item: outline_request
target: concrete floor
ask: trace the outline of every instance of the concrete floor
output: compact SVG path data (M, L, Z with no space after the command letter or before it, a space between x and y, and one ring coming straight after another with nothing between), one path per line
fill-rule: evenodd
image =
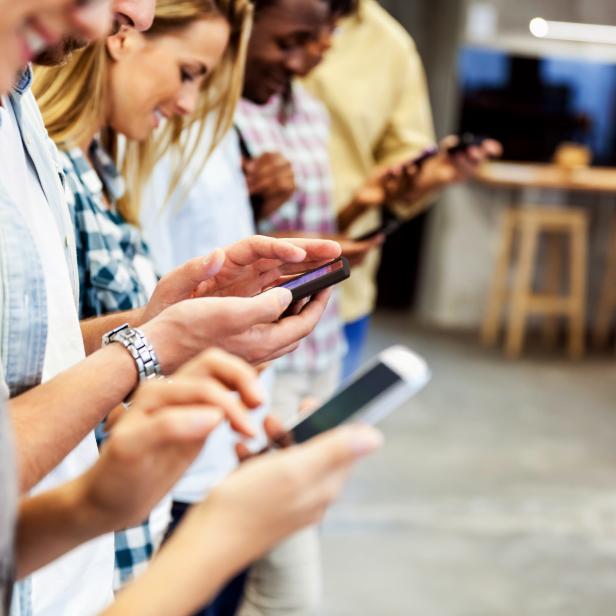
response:
M434 374L430 387L381 425L388 442L382 451L360 467L339 504L330 512L323 529L326 593L325 616L527 616L614 616L616 610L616 362L609 357L572 364L555 356L508 362L497 353L481 349L474 338L424 332L400 315L382 314L376 319L370 344L371 354L393 343L405 343L427 357Z

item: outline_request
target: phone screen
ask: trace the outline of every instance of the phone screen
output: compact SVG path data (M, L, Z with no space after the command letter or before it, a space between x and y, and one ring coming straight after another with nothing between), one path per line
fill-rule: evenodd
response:
M323 432L336 427L346 420L363 407L371 402L378 396L397 384L402 380L400 376L383 363L379 363L343 389L316 411L307 417L291 430L292 442L297 443L302 443Z
M293 290L298 288L305 284L314 280L317 280L327 274L340 270L344 268L344 264L340 259L334 262L300 276L286 283L279 285L283 288Z

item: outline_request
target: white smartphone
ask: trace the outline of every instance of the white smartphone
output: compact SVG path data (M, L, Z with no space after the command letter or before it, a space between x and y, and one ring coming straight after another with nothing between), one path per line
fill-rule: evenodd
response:
M320 407L290 426L287 433L277 440L278 445L298 444L350 420L376 424L421 390L430 380L430 372L425 360L404 346L393 346L382 352L348 381L342 387L334 396Z

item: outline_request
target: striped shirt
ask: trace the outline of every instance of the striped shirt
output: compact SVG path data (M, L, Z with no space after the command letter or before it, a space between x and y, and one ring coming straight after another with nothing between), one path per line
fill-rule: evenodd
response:
M298 231L328 235L337 232L333 200L333 182L328 148L329 138L329 119L325 108L299 85L295 85L288 103L280 97L274 97L265 105L257 105L245 99L241 99L235 118L236 126L252 156L257 157L268 152L278 152L287 158L293 166L297 190L293 197L268 219L260 223L260 231L264 233ZM341 359L345 352L338 301L334 294L321 320L311 335L304 340L296 351L280 360L279 368L294 371L321 371L330 367L332 363Z

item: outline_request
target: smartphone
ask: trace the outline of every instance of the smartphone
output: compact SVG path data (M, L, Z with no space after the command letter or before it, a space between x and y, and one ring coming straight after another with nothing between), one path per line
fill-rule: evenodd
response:
M382 352L342 386L341 390L319 408L290 426L287 432L276 441L275 445L282 446L302 443L347 421L359 421L375 425L417 393L429 382L431 375L425 360L404 346L393 346Z
M477 136L471 133L465 133L459 137L459 143L447 149L447 153L449 156L453 156L465 153L469 149L472 147L479 146L487 139L487 137Z
M322 290L339 283L349 278L351 273L349 263L346 257L342 256L327 264L300 275L278 286L288 289L292 292L293 299L293 303L311 296Z
M402 221L398 220L395 218L391 218L381 223L381 226L357 237L352 238L354 242L366 242L373 239L378 235L382 235L386 237L397 231L402 225Z

